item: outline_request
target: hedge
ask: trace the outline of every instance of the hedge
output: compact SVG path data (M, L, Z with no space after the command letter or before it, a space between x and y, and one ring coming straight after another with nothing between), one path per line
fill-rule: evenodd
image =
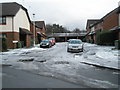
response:
M115 38L115 34L111 31L104 31L97 33L96 44L101 45L114 45Z
M86 42L86 38L82 38L84 39L81 41Z

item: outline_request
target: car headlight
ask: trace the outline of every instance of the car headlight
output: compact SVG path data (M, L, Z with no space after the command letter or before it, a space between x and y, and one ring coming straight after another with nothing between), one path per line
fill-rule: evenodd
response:
M68 48L72 48L72 46L70 45L68 45Z
M82 45L80 45L79 48L82 48Z
M45 44L48 45L49 45L49 43Z

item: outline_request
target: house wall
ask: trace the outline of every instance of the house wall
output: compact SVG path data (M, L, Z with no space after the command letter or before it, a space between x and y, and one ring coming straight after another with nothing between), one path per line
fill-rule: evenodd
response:
M96 35L94 33L93 38L95 44L96 42Z
M31 42L30 42L31 40L31 36L30 35L26 35L26 47L30 47L31 46Z
M119 18L117 17L119 17L117 13L115 12L113 13L112 13L104 19L103 26L103 30L108 30L112 28L114 28L114 27L119 25Z
M13 44L13 40L15 40L19 41L19 33L17 32L8 32L6 33L7 39L7 47L10 48L16 48L16 44Z
M15 32L19 32L19 28L23 28L26 29L30 31L30 23L27 16L26 12L24 10L20 8L20 9L14 18L14 28Z
M103 22L99 23L95 26L95 31L99 30L103 31Z
M119 30L118 38L120 41L120 32Z
M13 17L13 21L12 22L12 17L6 17L6 24L4 25L0 25L0 29L1 27L0 32L12 32L14 29L14 32L19 32L19 28L21 27L22 28L28 29L30 32L30 25L26 12L22 9L20 9L16 15L17 16Z
M120 25L120 12L119 14L119 27Z
M45 34L45 29L44 25L42 30L41 28L41 32Z
M7 38L7 47L10 48L16 48L16 44L13 43L14 40L19 41L20 40L19 37L19 28L24 28L30 31L30 23L28 17L26 13L23 9L20 8L20 9L14 17L6 17L6 25L0 25L0 29L1 27L0 32L1 33L5 33ZM32 36L28 35L26 37L26 47L29 47L31 45L30 40L31 42L31 37Z
M91 32L94 32L95 31L95 27L92 27L91 30Z
M91 30L88 25L86 29L87 33L89 33ZM87 42L90 38L90 36L88 35L86 37Z
M35 24L34 26L32 22L30 25L30 31L34 34L32 35L31 36L32 40L33 39L35 35L35 44L36 43L38 42L37 37L37 27L36 29ZM34 28L35 30L35 34L34 33Z
M12 22L12 17L6 17L6 24L4 25L0 25L0 29L1 27L0 32L12 32L12 27L13 29Z

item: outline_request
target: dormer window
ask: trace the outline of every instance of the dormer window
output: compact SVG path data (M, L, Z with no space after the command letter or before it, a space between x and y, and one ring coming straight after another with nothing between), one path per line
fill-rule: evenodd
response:
M6 24L6 17L0 17L0 24Z

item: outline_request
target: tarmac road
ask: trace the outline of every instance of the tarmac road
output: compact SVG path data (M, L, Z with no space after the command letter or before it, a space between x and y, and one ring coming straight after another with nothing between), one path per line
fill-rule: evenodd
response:
M83 88L84 86L77 85L70 83L60 80L50 77L47 77L38 75L24 71L17 69L16 69L9 67L3 67L2 70L3 75L2 76L2 88Z

